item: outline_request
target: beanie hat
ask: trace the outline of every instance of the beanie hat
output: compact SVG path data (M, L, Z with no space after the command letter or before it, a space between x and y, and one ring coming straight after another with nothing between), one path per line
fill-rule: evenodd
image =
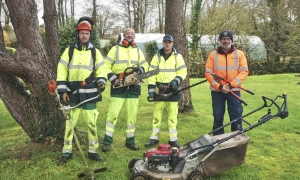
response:
M228 31L229 30L224 30L224 31L220 33L219 37L219 41L224 37L228 37L232 40L230 41L233 41L233 36L232 32Z

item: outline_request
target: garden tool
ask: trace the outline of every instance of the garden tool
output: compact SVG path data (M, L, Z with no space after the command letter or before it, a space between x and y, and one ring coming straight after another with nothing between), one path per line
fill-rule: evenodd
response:
M213 79L217 79L222 80L228 83L229 83L231 82L227 80L222 77L219 76L213 73L210 74L215 78ZM251 91L247 89L240 86L237 87L245 91L250 94L254 95L254 92Z
M208 80L204 80L199 82L184 88L178 90L174 92L172 92L168 90L168 86L167 85L158 87L157 86L155 90L155 94L154 98L149 98L149 97L147 98L149 102L154 101L166 101L167 99L181 91L188 89L195 86L203 83L207 81Z
M56 104L60 111L61 109L65 118L69 123L69 125L72 130L74 136L75 142L79 150L82 157L84 163L86 167L85 171L78 174L78 178L84 177L85 176L90 180L95 180L95 173L102 172L106 171L107 169L106 167L102 168L99 168L95 170L93 170L90 168L89 167L85 157L82 150L77 136L72 123L70 119L71 118L70 115L69 110L78 107L83 104L99 97L99 95L95 97L83 101L75 106L65 105L61 104L59 95L56 88L54 90L54 87L56 87L56 81L54 80L50 80L48 83L48 90L51 95L55 96L55 100Z
M145 79L149 77L153 76L159 73L159 69L150 71L140 74L138 74L139 68L140 67L128 67L123 71L125 72L120 73L119 77L120 83L119 85L113 85L113 88L118 88L135 84L142 82L143 82L143 79Z
M129 160L128 168L131 173L129 179L132 180L155 180L159 179L164 180L207 180L211 177L233 167L238 166L246 162L245 159L248 145L250 138L245 133L271 120L279 117L283 119L287 118L289 114L287 100L287 96L284 92L282 95L278 95L274 100L262 95L263 105L251 111L239 118L235 119L219 128L224 128L237 121L242 121L249 126L243 129L215 136L211 136L216 129L203 135L198 138L183 145L178 148L174 147L173 148L168 144L161 144L154 148L146 150L143 154L142 159L134 158L130 161ZM252 124L245 119L247 118L256 118L258 112L267 108L268 112L254 124ZM281 105L278 102L283 101Z
M248 105L245 101L241 100L243 99L241 98L235 94L235 93L230 90L229 93L233 96L239 101L245 105L247 106ZM225 79L212 73L210 74L214 77L215 81L216 81L220 84L223 84L219 81L221 80L225 80ZM255 94L252 92L250 93L250 90L249 92L251 95L252 93ZM228 82L227 80L226 82Z

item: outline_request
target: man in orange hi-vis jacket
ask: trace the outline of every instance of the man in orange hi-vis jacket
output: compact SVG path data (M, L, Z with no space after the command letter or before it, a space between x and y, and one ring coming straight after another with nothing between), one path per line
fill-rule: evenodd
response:
M225 104L227 100L227 106L230 122L242 116L243 108L240 101L229 92L231 91L239 97L240 97L240 87L242 82L247 78L248 74L248 67L246 58L243 51L237 49L233 44L233 36L232 32L226 30L220 33L219 38L220 46L210 53L206 63L205 77L209 81L210 85L212 101L213 117L214 117L213 130L223 126L224 116L226 106ZM231 131L242 130L242 121L240 120L231 124ZM224 128L221 128L212 133L215 135L224 134ZM215 79L212 73L225 79L226 81L219 80Z

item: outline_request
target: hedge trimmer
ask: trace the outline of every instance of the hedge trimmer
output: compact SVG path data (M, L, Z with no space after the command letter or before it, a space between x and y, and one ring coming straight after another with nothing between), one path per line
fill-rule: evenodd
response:
M178 92L183 91L190 88L198 85L203 83L207 81L208 80L204 80L194 84L187 87L182 88L174 92L169 91L168 85L164 85L162 84L157 87L156 86L155 94L153 98L149 98L149 97L147 98L149 102L154 101L165 101L172 96L177 94Z

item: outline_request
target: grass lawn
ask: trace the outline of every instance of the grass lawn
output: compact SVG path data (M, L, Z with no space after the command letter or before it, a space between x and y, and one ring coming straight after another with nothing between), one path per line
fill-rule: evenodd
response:
M249 76L242 86L256 93L254 96L242 91L242 99L249 105L244 107L244 114L249 112L263 105L262 96L266 96L272 99L286 91L288 101L289 117L283 120L279 118L270 121L246 133L250 137L246 157L246 163L226 170L208 179L213 180L270 180L274 179L291 180L300 179L300 125L299 121L300 115L299 107L300 107L299 93L300 85L296 84L300 82L300 78L294 76L297 74L278 74L274 75ZM86 169L78 149L74 146L74 158L64 166L57 166L56 163L60 158L62 147L61 145L38 144L32 143L21 128L14 120L5 108L4 104L0 100L0 180L8 180L45 179L54 180L63 179L68 180L77 179L77 174ZM140 102L136 133L136 144L140 147L140 151L133 152L125 147L126 125L126 114L125 107L121 110L115 130L113 148L110 152L104 153L99 149L100 155L104 157L106 161L98 163L87 159L88 165L94 169L102 167L107 167L108 171L97 174L97 178L103 180L124 180L129 179L129 175L128 164L131 159L136 158L142 159L144 152L148 149L143 146L148 141L152 127L152 121L153 103L149 103L146 99L147 95L147 87L145 83L142 88L143 93L140 98ZM191 88L194 111L187 114L179 114L177 127L179 143L183 145L211 131L213 120L212 113L210 92L208 82ZM107 89L103 95L103 102L98 103L99 118L97 123L99 139L101 143L105 130L105 122L109 100L109 92ZM166 115L165 113L161 128L160 143L168 143L168 132ZM267 108L262 110L245 119L253 124L263 115L267 113ZM80 132L86 132L87 129L85 123L79 122L77 127ZM87 158L87 150L86 143L81 143L83 150ZM198 79L191 79L191 85L204 79L196 78ZM229 121L227 113L225 116L225 124ZM229 128L226 128L226 132L229 132ZM245 128L247 124L243 124Z

